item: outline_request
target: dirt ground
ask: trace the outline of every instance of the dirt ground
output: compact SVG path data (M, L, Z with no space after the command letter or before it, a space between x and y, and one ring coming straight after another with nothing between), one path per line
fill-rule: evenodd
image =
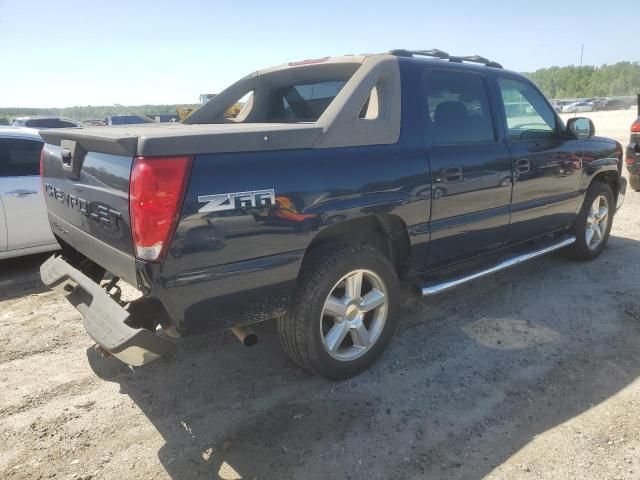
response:
M172 355L140 369L96 356L78 313L64 300L41 285L37 271L43 256L0 262L0 477L10 479L68 478L123 479L177 478L310 479L521 479L640 479L640 223L640 194L631 191L615 220L609 246L595 262L575 263L553 254L425 301L418 299L405 287L401 327L381 361L369 371L350 381L331 383L304 373L292 364L279 347L273 323L261 326L259 344L249 350L227 333L184 340ZM626 142L634 111L591 113L599 133Z

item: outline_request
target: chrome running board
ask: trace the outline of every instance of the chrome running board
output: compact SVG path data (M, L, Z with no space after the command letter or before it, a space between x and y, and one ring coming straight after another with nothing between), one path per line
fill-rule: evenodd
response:
M527 261L573 244L576 240L574 235L569 237L565 237L560 241L535 250L506 259L494 266L468 275L443 282L433 283L427 283L417 286L419 291L423 297L432 296L460 285L488 275L514 266Z

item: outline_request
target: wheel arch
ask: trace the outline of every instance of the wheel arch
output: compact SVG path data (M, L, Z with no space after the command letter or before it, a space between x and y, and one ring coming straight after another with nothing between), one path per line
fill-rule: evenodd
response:
M607 170L602 170L595 174L591 179L588 186L590 187L594 182L599 182L607 184L611 189L613 193L614 199L614 208L617 203L618 197L619 180L620 174L617 169L605 169Z
M326 227L315 236L307 247L302 262L302 271L314 253L321 247L331 244L363 244L368 245L382 252L394 265L400 278L407 272L410 259L410 244L407 226L400 216L392 214L375 214L342 221Z

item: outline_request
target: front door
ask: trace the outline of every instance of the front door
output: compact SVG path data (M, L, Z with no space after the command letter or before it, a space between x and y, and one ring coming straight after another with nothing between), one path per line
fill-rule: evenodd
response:
M524 81L508 78L499 78L498 85L504 108L509 146L513 162L514 176L511 223L508 235L508 242L520 242L570 225L575 217L578 204L581 173L580 140L570 138L566 134L554 111L538 90L532 85Z
M430 223L431 233L427 266L433 268L480 254L499 247L505 239L509 221L509 205L511 197L512 176L510 155L505 143L499 141L484 77L467 71L457 71L450 68L446 70L430 69L426 71L424 81L426 88L428 117L427 122L427 146L432 175L432 195Z
M0 196L4 210L6 233L6 249L11 250L56 243L49 226L39 172L39 160L42 142L30 139L16 138L2 138L0 142Z

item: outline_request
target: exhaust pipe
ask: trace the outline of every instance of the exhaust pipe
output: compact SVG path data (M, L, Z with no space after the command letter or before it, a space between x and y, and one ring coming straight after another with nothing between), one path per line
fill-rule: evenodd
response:
M252 346L256 344L258 339L254 331L247 327L232 327L231 331L238 339L244 345L248 347Z

